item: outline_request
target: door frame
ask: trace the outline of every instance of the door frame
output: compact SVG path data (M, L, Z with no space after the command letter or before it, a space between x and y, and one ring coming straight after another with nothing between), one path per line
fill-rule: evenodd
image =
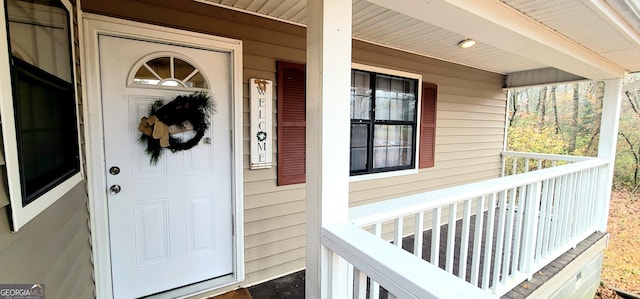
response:
M108 218L105 156L104 145L101 84L99 62L98 35L107 35L155 42L190 46L202 49L220 51L231 54L232 71L231 106L232 171L233 249L233 274L198 283L160 294L157 297L173 297L198 294L240 282L245 280L244 257L243 192L243 161L242 110L243 106L242 81L242 41L115 18L85 13L81 14L80 39L83 88L82 92L84 101L83 111L87 176L92 253L97 298L113 298L111 259Z

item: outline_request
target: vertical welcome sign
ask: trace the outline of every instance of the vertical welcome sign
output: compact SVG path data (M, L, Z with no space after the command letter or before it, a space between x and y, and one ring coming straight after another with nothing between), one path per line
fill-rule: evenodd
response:
M263 169L272 167L272 89L273 85L271 80L257 79L251 77L249 86L250 90L250 122L250 145L251 149L250 166L251 169Z

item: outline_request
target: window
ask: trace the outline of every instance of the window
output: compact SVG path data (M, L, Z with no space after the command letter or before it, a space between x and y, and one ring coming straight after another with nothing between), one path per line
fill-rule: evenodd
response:
M78 127L70 23L71 4L57 0L28 1L8 0L5 7L8 26L8 53L7 57L10 63L11 88L2 87L3 96L10 94L13 103L3 103L2 110L4 141L8 148L15 145L15 150L7 150L7 174L20 180L9 180L13 227L16 230L60 197L80 181L80 160Z
M415 143L417 122L416 113L418 102L418 80L359 70L351 70L351 97L350 101L351 113L351 161L350 170L352 175L357 175L413 168L415 164Z
M419 168L434 167L437 85L419 81L418 76L411 78L402 76L403 73L390 71L388 75L382 69L372 68L376 71L352 69L351 95L350 100L351 126L350 168L352 176L371 174ZM305 89L304 65L278 62L278 186L305 182ZM420 85L422 85L422 99L418 102Z
M142 87L146 86L155 88L160 87L176 87L190 89L208 89L207 81L199 69L192 64L186 61L186 58L178 58L174 53L167 53L168 55L163 55L153 54L155 57L145 57L136 65L139 65L135 73L131 74L129 80L129 86L135 86Z

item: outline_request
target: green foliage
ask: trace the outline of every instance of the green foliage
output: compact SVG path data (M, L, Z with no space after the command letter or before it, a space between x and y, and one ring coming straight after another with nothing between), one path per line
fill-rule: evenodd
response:
M553 128L547 127L539 129L534 126L526 124L528 118L524 118L519 121L518 125L509 128L508 137L508 150L512 151L529 152L555 154L565 154L565 146L564 141L559 135L555 134L555 130Z
M509 121L507 148L512 151L589 156L597 156L604 87L604 82L589 82L515 90L510 90L508 95ZM629 190L638 190L640 185L640 83L640 72L626 76L623 83L622 106L619 131L620 131L614 176L614 183ZM506 160L507 166L512 167L510 160ZM524 166L517 165L518 169Z

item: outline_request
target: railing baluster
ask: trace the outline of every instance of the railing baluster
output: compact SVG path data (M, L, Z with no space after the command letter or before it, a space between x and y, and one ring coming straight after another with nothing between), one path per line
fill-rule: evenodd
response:
M508 190L501 191L500 206L498 226L498 231L496 245L496 253L494 257L493 278L492 290L497 290L499 282L502 282L501 275L502 261L502 257L504 249L505 233L507 202Z
M478 282L480 270L481 247L482 239L484 213L485 197L484 195L477 198L477 204L475 228L474 241L472 261L471 276L471 284L478 287Z
M558 248L560 245L560 234L558 231L561 227L563 219L564 208L563 208L565 200L564 199L564 194L566 187L566 176L562 176L557 179L558 183L556 186L556 189L554 201L553 218L552 225L552 239L550 245L552 249Z
M565 204L564 209L562 226L561 235L561 244L563 247L566 243L569 236L568 231L570 230L571 216L572 203L573 181L573 176L574 175L570 174L566 176L566 182L567 186L566 191L564 195Z
M540 158L538 160L538 166L537 170L542 170L543 168L543 160L544 159Z
M553 221L552 216L553 218L553 209L555 197L556 189L556 178L553 178L548 181L549 186L548 186L547 200L545 210L545 215L543 237L542 256L546 257L547 253L550 251L549 244L551 237L551 225Z
M527 196L529 195L530 191L528 185L520 186L520 192L516 210L515 230L513 244L514 249L512 253L513 257L512 256L511 272L513 276L522 266L522 251L521 251L523 235L523 216L526 211Z
M367 278L366 274L362 272L358 269L354 267L354 283L353 292L354 290L353 297L355 299L366 299L366 284Z
M524 172L525 173L529 172L529 160L530 159L526 158L524 160L525 164L523 173Z
M571 239L575 238L578 234L578 229L580 226L581 217L580 217L582 209L582 172L576 172L576 187L574 195L575 199L574 198L573 217L573 225L571 228Z
M515 206L517 188L513 188L510 198L509 205L507 223L506 222L507 232L505 238L505 246L503 256L503 262L502 277L505 281L508 279L511 265L511 247L513 239L514 224ZM524 192L521 187L520 193Z
M543 239L547 236L544 232L545 225L547 216L547 204L549 200L548 196L549 190L550 180L545 180L547 181L542 181L542 187L541 202L539 207L534 207L539 210L538 217L540 220L537 227L538 229L538 234L539 238L536 241L536 248L534 258L540 258L543 254L543 246L544 242Z
M455 253L455 246L457 211L457 203L452 203L454 204L449 205L448 232L446 255L445 260L446 258L445 270L450 273L453 273L453 269Z
M577 211L579 203L578 196L580 186L579 185L579 174L575 173L573 175L573 180L572 187L573 185L573 190L571 198L571 210L570 208L571 218L570 216L571 222L569 228L569 240L571 240L571 243L575 243L574 241L576 229L577 222Z
M523 252L521 258L521 263L522 271L528 274L531 279L533 275L531 268L534 260L535 251L534 250L537 237L538 209L542 190L542 182L540 181L529 185L530 190L527 197L527 201L523 234Z
M424 212L420 212L415 214L415 220L414 243L414 249L413 251L414 255L422 259L422 252L423 248L422 244L423 242L424 220Z
M402 248L403 230L403 217L399 217L395 219L394 224L394 244L398 247Z
M431 263L438 267L439 267L439 253L440 249L441 223L441 207L436 207L432 213L432 226L431 249Z
M597 182L598 174L598 168L593 168L595 169L591 169L591 184L590 182L591 189L589 193L590 201L590 210L588 216L589 219L588 222L590 225L594 226L595 221L596 207L597 200L596 199L596 194L598 194L598 188L601 188L600 187Z
M492 193L489 201L488 210L486 236L484 255L483 264L483 268L482 283L481 288L485 290L489 288L490 279L491 263L491 259L493 248L493 244L494 228L496 213L496 205L497 193Z
M580 232L586 231L587 227L587 222L588 218L587 217L589 209L589 194L588 192L590 187L589 185L590 179L589 170L585 170L581 172L583 177L582 181L583 191L581 198L581 206L582 211L580 217L581 221Z
M379 283L375 281L371 278L369 281L369 298L374 299L372 298L378 299L379 297ZM378 238L382 238L382 223L378 223L374 224L374 233Z
M470 219L471 203L471 199L466 199L464 203L464 208L462 226L462 230L460 252L459 269L458 276L464 280L466 280L466 274L468 254L469 242Z

